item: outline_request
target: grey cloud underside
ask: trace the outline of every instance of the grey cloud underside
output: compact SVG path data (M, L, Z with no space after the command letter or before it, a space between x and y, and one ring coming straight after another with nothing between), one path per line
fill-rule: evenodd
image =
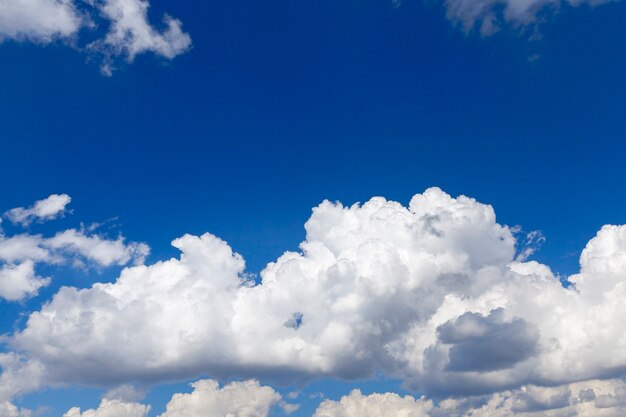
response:
M473 371L478 372L495 371L510 368L534 355L538 349L539 334L535 326L528 323L522 319L516 318L509 322L503 320L503 309L496 309L486 317L473 313L466 313L454 321L446 323L438 328L439 339L442 343L451 345L446 370L456 372L466 372Z

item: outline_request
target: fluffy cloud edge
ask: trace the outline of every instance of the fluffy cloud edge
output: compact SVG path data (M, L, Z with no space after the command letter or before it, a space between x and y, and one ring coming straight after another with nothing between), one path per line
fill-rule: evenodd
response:
M168 60L186 52L190 49L192 43L190 35L183 31L181 21L166 14L163 19L164 29L160 30L148 21L148 9L150 5L149 0L18 0L10 1L2 0L0 4L0 42L7 40L22 42L28 41L44 45L56 41L77 45L82 36L81 31L94 29L100 26L107 26L107 32L103 37L88 44L84 50L99 54L103 58L101 68L103 75L111 75L119 57L125 58L127 62L132 62L137 55L149 52Z
M204 379L190 384L192 393L175 393L166 405L166 409L159 417L231 416L236 417L267 417L272 408L278 407L288 414L296 410L298 405L285 402L280 394L271 387L262 385L256 380L235 381L222 386L215 380ZM151 411L151 406L123 400L104 398L96 409L90 409L83 412L77 407L73 407L65 413L62 417L144 417ZM1 413L0 417L4 417Z
M30 225L34 221L40 221L38 222L48 221L63 216L66 212L66 207L71 201L71 197L66 194L52 194L46 198L35 202L32 206L26 208L22 207L16 207L5 212L5 217L15 224L26 226Z

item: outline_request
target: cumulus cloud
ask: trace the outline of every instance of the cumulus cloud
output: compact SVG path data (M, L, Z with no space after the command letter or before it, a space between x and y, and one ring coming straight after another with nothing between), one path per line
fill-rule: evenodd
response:
M592 380L550 387L526 385L516 389L483 396L445 399L436 403L426 397L416 398L410 395L401 396L395 393L376 393L364 396L359 389L337 400L323 400L311 417L591 417L622 417L626 411L626 385L622 379L604 380ZM270 387L261 385L255 380L232 383L220 388L218 382L213 380L200 380L190 385L195 389L189 394L174 394L160 417L194 417L217 416L242 417L267 417L272 409L278 406L288 413L298 406L285 403L279 394ZM72 408L63 417L145 417L151 406L120 400L109 400L105 399L96 410L88 410L81 414L79 408ZM10 412L18 413L18 408L8 402L4 405ZM27 410L22 410L23 414L7 414L11 417L27 416Z
M592 380L553 387L524 386L519 389L495 394L482 399L484 404L472 407L464 411L463 417L508 417L512 416L535 417L614 417L623 416L626 411L626 396L625 385L622 380ZM439 411L441 416L447 416L459 404L468 401L450 400L445 402Z
M136 403L130 403L117 400L113 400L103 399L98 408L85 410L82 414L80 408L74 407L64 414L63 417L146 417L151 407Z
M182 30L182 22L167 15L163 18L164 30L159 30L148 21L147 12L149 5L148 0L0 0L0 40L11 39L18 41L31 41L44 44L57 40L68 40L80 38L80 31L104 26L107 30L106 34L100 39L89 44L86 49L104 53L104 61L102 69L105 74L110 74L113 68L114 57L120 56L132 61L139 53L150 52L170 60L188 50L191 45L191 37Z
M175 394L167 405L166 410L160 417L193 417L216 416L249 417L267 417L271 408L276 405L281 405L289 410L289 406L282 401L282 396L268 386L261 386L255 379L241 382L234 382L220 388L218 382L213 380L201 380L192 384L193 392L189 394Z
M487 396L444 400L435 406L432 401L425 398L416 399L411 396L402 397L393 393L362 395L360 391L356 390L338 401L326 400L318 408L313 417L479 417L614 417L623 416L626 411L626 386L622 380L608 380L604 381L593 380L553 387L524 386L516 390L506 391Z
M214 235L184 236L172 242L181 252L180 258L126 268L114 283L98 283L87 289L64 287L40 310L31 314L24 328L9 337L6 344L38 367L44 385L79 383L112 386L132 382L147 384L174 379L190 379L202 374L218 377L269 377L291 381L324 376L359 378L378 372L405 380L406 386L434 397L477 396L517 389L525 385L556 386L584 380L612 378L626 367L624 334L626 257L626 226L605 226L582 252L580 273L569 278L571 285L565 288L545 264L519 260L513 230L497 223L493 208L466 196L454 198L435 187L413 197L408 207L379 197L349 207L327 201L316 207L305 226L307 235L298 252L288 252L264 268L259 285L249 281L243 258Z
M410 362L425 357L430 346L437 344L437 327L471 310L465 306L434 323L431 319L452 292L479 295L509 270L507 266L515 256L515 240L507 227L496 224L493 209L466 197L454 199L436 188L413 198L409 209L378 197L361 206L345 207L327 202L317 207L306 226L307 236L300 253L287 253L261 272L263 283L255 287L245 280L245 262L226 243L209 234L198 237L187 235L173 242L182 252L181 258L125 270L115 284L97 284L89 289L64 288L39 312L32 313L25 329L12 337L11 344L45 365L52 380L69 380L100 384L123 383L129 380L155 381L174 377L185 378L202 371L214 375L285 375L363 377L380 368L397 375L406 368L411 375L424 373L423 364ZM432 339L424 346L402 346L410 338L424 344L426 339L413 337L411 331L424 331ZM513 318L503 317L503 322L518 323ZM489 308L474 312L488 314ZM265 348L261 351L255 348L261 343ZM441 371L448 367L447 357Z
M5 264L0 269L0 298L11 301L17 301L27 297L36 295L41 287L47 286L50 282L49 278L40 277L35 273L34 262L29 260L17 265Z
M21 409L16 406L8 401L3 401L5 402L0 402L0 417L31 417L33 413L29 410L25 409Z
M71 0L0 0L0 41L9 38L17 40L25 40L46 43L58 38L67 38L77 33L82 24L82 19Z
M424 399L416 399L411 396L402 397L394 393L376 394L365 396L358 390L354 390L347 396L345 396L338 401L326 400L318 407L313 417L421 417L430 417L430 411L434 408L432 401Z
M142 243L130 242L126 244L124 236L112 239L99 235L92 230L67 229L48 237L38 234L23 233L9 236L0 231L0 300L17 301L37 295L39 289L50 283L50 278L38 276L35 265L42 263L55 265L64 264L85 268L94 265L99 267L120 266L130 263L141 264L149 253L149 247ZM6 215L20 225L26 225L35 219L50 220L65 212L65 206L70 202L71 197L64 195L53 195L37 202L28 209L20 208L9 210Z
M288 413L294 410L295 405L284 402L280 394L270 387L260 385L258 381L252 380L231 383L222 387L214 380L200 380L190 384L193 389L192 393L180 393L174 394L166 406L166 410L159 417L199 417L214 416L243 417L267 417L273 407L278 406ZM71 409L62 417L145 417L152 407L127 400L104 398L97 409L87 410L83 412L77 407Z
M32 221L44 221L56 218L64 214L66 210L66 206L71 202L71 197L66 194L53 194L45 199L37 201L29 208L20 207L11 209L5 213L5 216L14 223L20 224L25 226L29 225Z

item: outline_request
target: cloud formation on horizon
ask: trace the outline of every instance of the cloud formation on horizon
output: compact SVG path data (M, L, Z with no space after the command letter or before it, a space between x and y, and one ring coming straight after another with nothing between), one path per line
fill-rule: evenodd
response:
M416 398L410 395L401 396L390 392L365 395L356 389L336 400L328 399L321 402L310 417L513 417L622 417L626 411L626 384L621 380L602 381L594 380L554 387L524 386L516 390L475 397L446 399L437 404L426 397ZM191 384L193 392L174 394L166 406L166 410L158 417L204 417L209 416L266 417L279 406L288 415L297 409L297 405L284 402L282 396L270 387L261 385L255 380L233 382L221 388L216 380L200 380ZM105 398L96 409L82 411L75 406L62 417L146 417L152 407L136 402ZM17 414L18 408L12 405L12 410ZM0 416L5 416L0 410Z
M11 353L0 354L0 402L43 387L76 384L110 387L126 384L150 385L169 380L189 380L205 374L217 378L261 378L285 382L302 381L320 377L366 378L378 373L403 380L408 388L437 399L454 398L455 410L474 411L466 416L497 415L516 415L525 400L532 407L609 409L623 406L623 383L615 379L626 366L625 327L626 226L604 226L586 246L580 257L580 272L567 278L570 286L564 287L548 266L526 259L512 228L498 224L492 207L465 196L453 198L436 187L414 196L408 206L379 197L351 206L326 201L315 208L305 226L307 235L298 252L288 252L264 268L260 284L250 280L242 256L234 252L227 243L208 233L201 236L186 235L172 242L182 253L179 258L125 268L114 283L97 283L85 289L62 287L40 311L32 312L25 325L4 340ZM447 416L440 406L433 408L419 399L403 399L416 416ZM327 403L315 417L352 417L340 404ZM357 410L359 401L396 401L395 397L362 399L356 394L345 401ZM595 381L594 396L577 388L583 381ZM602 380L617 381L611 393ZM461 399L483 399L480 407Z
M249 417L267 417L273 407L280 407L287 415L296 410L297 406L283 401L282 396L269 386L262 386L257 380L237 381L221 387L216 380L200 380L190 384L193 389L192 393L180 393L174 394L166 406L166 410L158 417L197 417L216 416ZM151 407L140 403L121 400L104 398L97 409L85 410L82 414L80 408L75 407L66 412L62 417L146 417ZM4 416L0 408L0 417Z

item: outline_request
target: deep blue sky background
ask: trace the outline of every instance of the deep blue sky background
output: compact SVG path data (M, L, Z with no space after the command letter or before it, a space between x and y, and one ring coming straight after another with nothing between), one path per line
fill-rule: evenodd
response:
M194 42L193 50L169 62L145 55L106 78L98 74L98 63L63 45L41 46L6 42L0 46L0 166L1 210L26 205L55 192L72 195L73 217L62 222L99 221L118 216L121 229L128 238L147 242L153 249L152 261L176 254L168 242L184 233L213 232L243 255L254 272L304 239L304 223L313 207L326 198L352 204L378 194L407 204L413 194L435 185L454 195L465 194L494 205L500 223L542 230L548 239L536 257L564 275L577 271L579 251L604 223L626 223L626 142L626 1L593 9L565 7L540 28L541 40L507 29L488 39L462 33L445 19L442 6L407 0L398 8L386 0L310 1L169 2L153 0L153 20L158 20L165 10L181 19ZM55 285L81 282L68 274L67 280L55 279ZM20 306L3 307L14 315ZM54 292L54 285L35 303Z

